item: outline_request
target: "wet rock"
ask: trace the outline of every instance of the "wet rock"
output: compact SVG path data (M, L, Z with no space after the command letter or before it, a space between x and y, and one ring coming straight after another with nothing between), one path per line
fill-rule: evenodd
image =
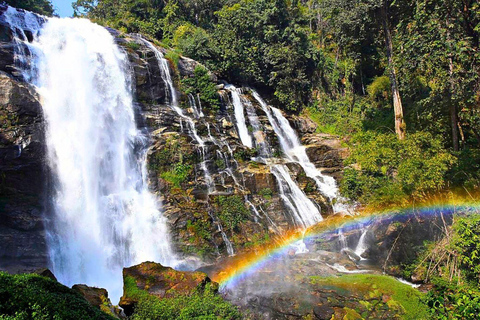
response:
M44 231L44 207L46 174L45 169L45 141L42 110L35 90L30 86L14 78L10 75L0 71L0 172L2 178L0 184L0 269L12 272L27 272L46 266L48 261Z
M316 319L323 320L330 320L334 314L335 312L333 308L326 306L317 306L313 308L313 311Z
M165 267L158 263L150 262L145 262L138 265L123 269L124 288L124 292L119 304L125 311L127 315L131 314L135 305L139 300L138 294L134 294L137 290L141 290L152 296L156 297L160 299L169 298L179 295L190 295L196 292L202 292L210 282L213 287L218 289L218 285L212 281L204 272L187 272L177 271L169 267ZM132 286L136 286L135 287L132 293Z
M297 116L292 116L292 118L290 121L293 125L294 129L296 129L300 134L302 136L306 134L310 134L315 132L317 128L317 124L313 121L307 117Z

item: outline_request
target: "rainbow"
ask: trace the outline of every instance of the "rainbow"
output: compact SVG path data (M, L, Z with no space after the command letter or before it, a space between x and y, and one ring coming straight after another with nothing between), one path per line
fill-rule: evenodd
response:
M346 231L355 230L369 225L381 218L382 222L405 221L413 216L420 217L436 216L442 214L447 215L471 213L480 213L480 201L480 197L476 198L470 197L470 200L455 197L450 195L446 200L444 195L433 200L416 205L378 210L367 209L356 215L352 216L333 216L326 219L320 223L306 230L296 230L273 239L270 243L257 247L253 250L239 254L222 263L222 269L212 276L212 279L220 284L221 288L233 288L243 280L247 278L266 266L274 260L295 252L295 246L311 238L337 233L341 230Z

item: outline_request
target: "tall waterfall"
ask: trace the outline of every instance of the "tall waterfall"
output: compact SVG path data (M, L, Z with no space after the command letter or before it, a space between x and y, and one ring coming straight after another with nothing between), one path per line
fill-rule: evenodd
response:
M81 283L107 288L114 302L118 301L122 291L122 267L150 260L172 265L176 262L171 248L166 221L153 194L148 190L146 168L146 156L148 137L136 127L127 56L115 45L114 40L107 30L86 20L50 18L44 23L39 34L31 44L26 43L34 53L32 81L42 98L42 105L47 125L46 138L49 165L53 175L52 183L53 211L48 228L48 240L53 271L62 283L69 285ZM13 27L22 28L15 9L9 8L6 13Z

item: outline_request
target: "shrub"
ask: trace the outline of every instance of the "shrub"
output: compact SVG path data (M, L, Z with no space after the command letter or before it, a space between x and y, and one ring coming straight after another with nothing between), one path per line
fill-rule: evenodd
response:
M226 227L232 230L238 227L238 225L248 217L249 212L240 196L236 195L231 196L218 196L218 204L220 205L220 209L219 218Z
M220 108L220 100L215 83L212 81L208 71L206 68L200 65L197 65L194 70L194 76L190 78L186 78L182 80L183 91L187 94L198 95L203 106L215 111Z
M196 293L190 296L179 296L167 299L160 299L153 297L148 297L140 300L132 317L133 320L142 320L146 319L155 320L181 320L200 319L204 320L229 319L233 320L242 318L240 313L236 307L227 302L220 296L212 292L209 286L204 293Z
M19 320L28 319L70 319L74 320L81 319L115 319L92 306L77 292L53 280L38 275L32 274L10 275L0 271L0 319L15 319Z
M346 163L355 164L353 168L346 169L344 178L341 184L341 190L344 195L352 199L381 205L397 203L413 198L421 198L443 189L446 185L446 174L454 162L454 158L442 148L441 142L430 134L421 132L408 135L406 139L402 141L398 140L394 134L387 134L367 132L356 135L353 140L353 151Z

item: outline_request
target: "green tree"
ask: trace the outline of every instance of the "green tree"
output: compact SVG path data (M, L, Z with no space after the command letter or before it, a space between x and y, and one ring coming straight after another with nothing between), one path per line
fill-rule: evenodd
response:
M54 9L52 4L50 0L5 0L5 4L6 3L11 6L18 8L24 9L47 16L53 16L54 14Z

